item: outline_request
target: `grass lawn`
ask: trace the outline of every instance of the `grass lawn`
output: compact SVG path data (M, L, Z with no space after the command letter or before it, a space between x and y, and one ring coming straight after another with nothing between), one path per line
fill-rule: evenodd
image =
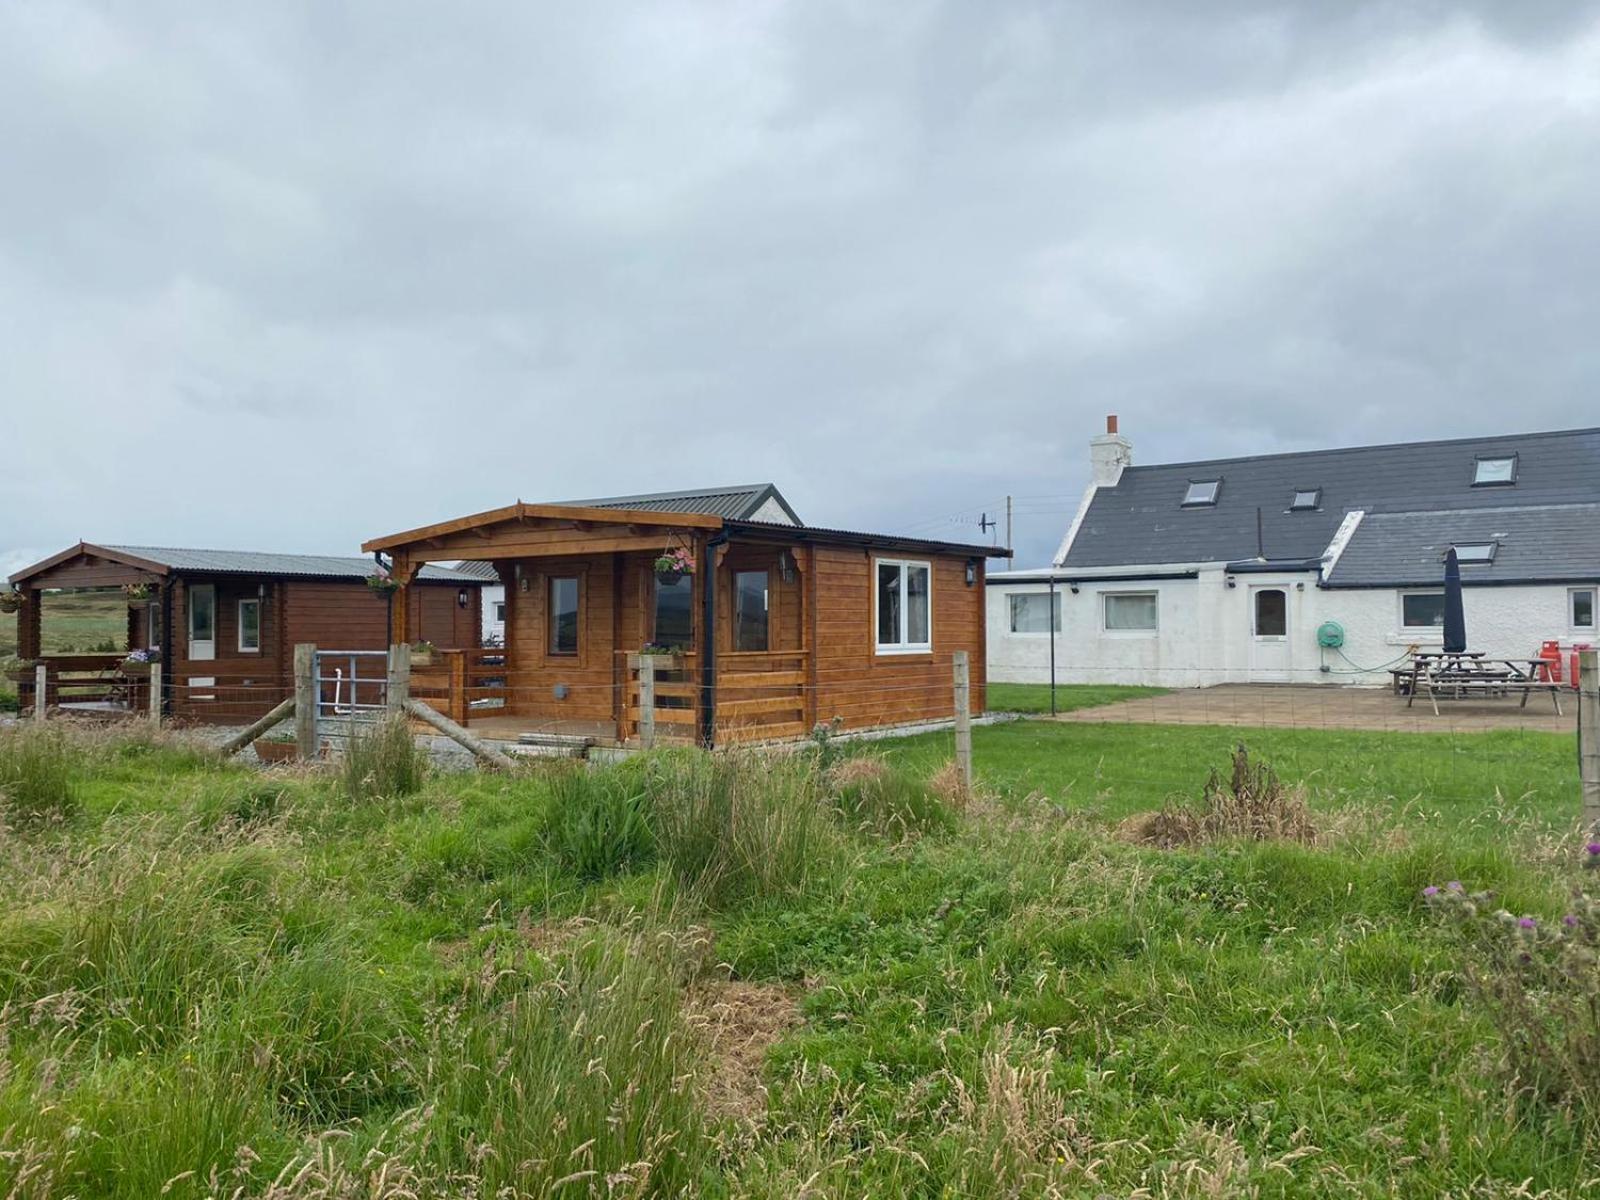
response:
M1571 740L1535 734L1425 735L1273 730L1250 735L1290 784L1305 787L1327 835L1316 846L1225 842L1168 852L1128 843L1114 823L1198 786L1234 744L1229 730L1018 723L973 731L986 799L964 811L921 782L948 759L948 734L876 745L898 773L846 765L820 777L805 759L704 762L673 753L587 773L431 776L417 793L383 798L376 766L352 794L334 774L265 775L172 745L100 740L58 760L75 799L64 819L0 840L0 1195L80 1197L252 1195L297 1196L1187 1197L1581 1196L1600 1178L1596 1115L1514 1090L1501 1071L1499 1035L1463 988L1453 944L1418 900L1423 885L1453 879L1495 890L1512 910L1559 917L1574 881L1578 798ZM54 767L0 732L0 786L48 795Z
M1169 689L1141 686L1107 685L1057 685L1056 690L1056 711L1064 712L1116 703L1122 701L1166 694ZM987 707L990 712L1048 713L1052 710L1049 685L990 682L987 691Z
M109 652L127 649L128 604L120 591L45 592L41 637L45 654ZM0 713L15 708L15 691L10 680L3 677L3 672L15 667L21 614L0 614Z

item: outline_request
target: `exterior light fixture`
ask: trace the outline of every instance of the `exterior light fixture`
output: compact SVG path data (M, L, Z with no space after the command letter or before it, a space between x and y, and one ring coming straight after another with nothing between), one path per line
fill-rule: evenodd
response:
M1236 588L1237 585L1234 577L1230 575L1226 577L1226 587L1230 589Z
M977 579L977 565L976 560L970 559L966 562L965 573L965 582L968 587L974 586Z
M469 601L469 595L467 589L463 588L458 590L457 601L458 607L465 609L468 605Z

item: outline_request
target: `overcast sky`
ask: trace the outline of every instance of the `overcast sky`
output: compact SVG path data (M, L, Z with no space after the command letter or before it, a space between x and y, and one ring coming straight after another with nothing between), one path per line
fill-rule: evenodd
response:
M1594 4L1502 3L821 3L181 4L7 0L0 8L0 565L10 569L79 540L354 554L363 538L508 503L730 482L774 480L808 522L978 540L977 516L1017 495L1019 566L1046 562L1086 481L1086 441L1117 411L1139 462L1600 423L1600 24Z

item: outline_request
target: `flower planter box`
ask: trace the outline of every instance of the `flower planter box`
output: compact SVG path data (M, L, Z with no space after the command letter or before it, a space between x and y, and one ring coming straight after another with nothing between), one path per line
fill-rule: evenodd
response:
M639 669L642 661L647 660L652 663L656 674L686 670L686 656L679 653L641 653L628 654L628 666L634 670Z
M254 745L257 757L262 763L280 763L296 760L298 746L293 742L277 742L258 740Z
M148 678L151 673L151 663L145 662L131 662L125 661L118 665L118 672L125 676L136 678Z
M410 660L412 667L425 667L433 665L434 660L434 656L433 652L421 652L413 651Z

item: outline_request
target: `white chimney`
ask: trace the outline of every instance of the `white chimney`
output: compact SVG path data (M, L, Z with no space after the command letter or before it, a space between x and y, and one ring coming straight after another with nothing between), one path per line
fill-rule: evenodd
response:
M1090 440L1092 482L1098 487L1112 487L1116 486L1124 469L1132 463L1132 443L1118 432L1118 417L1114 414L1106 416L1106 433Z

